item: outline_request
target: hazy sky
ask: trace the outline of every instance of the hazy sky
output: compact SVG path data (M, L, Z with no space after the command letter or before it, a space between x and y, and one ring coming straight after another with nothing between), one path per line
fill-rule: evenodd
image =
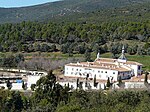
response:
M0 0L0 7L17 7L28 6L40 4L50 2L59 1L57 0Z

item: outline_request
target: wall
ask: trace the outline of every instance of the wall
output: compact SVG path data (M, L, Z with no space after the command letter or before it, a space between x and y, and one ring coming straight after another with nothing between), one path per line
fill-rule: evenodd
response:
M78 82L82 82L82 89L85 90L92 90L90 89L94 90L97 90L104 89L104 85L107 85L103 83L98 83L97 87L94 87L94 83L92 82L87 82L87 86L88 85L87 87L85 81L83 82L84 81L80 81ZM67 85L66 86L68 85L69 82L69 87L73 89L77 89L77 82L73 81L64 81L66 82L59 81L58 83L63 86Z
M146 88L145 84L143 83L145 82L125 82L125 87L126 89L133 88Z
M137 76L139 75L137 74L141 74L142 70L142 65L140 70L138 70L138 67L140 65L131 65L131 68L134 69L134 75Z
M37 84L36 83L40 78L42 76L27 76L27 85L28 89L31 89L31 85L33 84Z
M65 66L65 74L63 75L67 76L80 77L86 78L87 76L87 74L89 74L89 78L94 78L95 74L97 79L107 80L108 78L109 77L113 79L113 81L117 81L118 73L118 71L106 69L89 68L85 67L81 67L69 66Z
M119 76L121 76L121 79L127 79L131 78L131 71L128 71L124 72L119 72Z

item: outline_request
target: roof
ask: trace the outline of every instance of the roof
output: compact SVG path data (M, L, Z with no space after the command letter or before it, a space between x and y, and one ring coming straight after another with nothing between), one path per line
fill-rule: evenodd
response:
M93 68L100 69L113 70L121 72L131 71L132 69L128 66L126 65L142 65L142 64L137 62L131 61L121 62L116 59L106 58L100 58L98 59L97 59L93 62L80 62L67 64L66 66L83 67L84 68Z
M127 61L126 64L137 65L144 65L142 64L137 62L131 61Z
M89 68L103 69L109 70L113 70L121 72L125 71L123 72L128 71L132 71L121 66L119 66L115 64L104 63L92 62L82 62L80 63L72 63L65 65L68 66L78 67Z
M101 58L95 61L108 63L108 62L111 63L109 62L113 63L117 61L117 59L107 58ZM133 61L128 61L124 62L120 62L118 63L122 63L134 65L143 65L143 64Z
M57 81L60 82L76 82L77 81L77 77L80 81L85 82L86 82L86 78L81 77L67 76L59 77L58 75ZM108 80L96 79L96 82L102 83L106 83L107 81ZM93 78L88 78L87 82L88 81L89 82L93 82Z

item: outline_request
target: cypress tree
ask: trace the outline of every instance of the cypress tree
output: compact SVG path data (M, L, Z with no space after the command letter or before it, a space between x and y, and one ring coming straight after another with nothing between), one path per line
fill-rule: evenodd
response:
M25 91L26 88L25 87L24 81L22 81L22 87Z
M77 78L77 89L79 86L79 78Z
M110 81L109 77L108 77L106 86L109 87L110 87L111 84Z
M148 74L149 74L146 70L145 74L145 78L144 82L147 83L148 83Z
M96 74L94 77L94 86L95 88L97 84L96 83Z
M7 88L10 90L12 88L12 84L8 79L7 84Z
M122 83L122 79L120 75L118 78L118 84L120 85Z

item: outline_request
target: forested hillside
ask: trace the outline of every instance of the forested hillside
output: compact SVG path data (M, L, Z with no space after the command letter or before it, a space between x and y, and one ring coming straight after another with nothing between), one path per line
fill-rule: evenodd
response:
M137 53L141 55L149 55L150 53L150 43L149 45L150 39L150 21L144 21L142 22L119 22L105 23L105 22L97 24L85 23L46 23L28 22L24 22L17 24L6 24L0 25L0 51L2 52L6 52L10 51L15 52L20 51L29 52L33 52L37 51L46 52L60 51L64 53L81 53L81 54L85 53L86 49L90 49L91 52L100 50L101 53L106 53L104 52L110 51L114 53L115 54L119 54L123 43L126 45L126 51L130 54L135 54ZM133 46L133 40L135 44ZM117 44L112 44L114 43L119 43Z
M66 54L71 57L75 54L81 54L90 55L90 53L96 53L98 52L103 53L112 52L112 58L118 58L119 54L124 43L125 47L125 52L131 55L150 55L150 13L149 15L150 7L150 3L145 0L141 1L142 0L125 0L121 1L117 0L86 0L80 1L67 0L51 3L30 7L25 8L3 9L3 15L0 11L0 18L4 18L3 20L9 20L13 22L17 22L19 23L10 23L0 24L0 52L20 52L25 53L40 52L60 52ZM80 6L76 11L72 11L68 9L64 9L72 13L66 13L63 15L53 15L53 19L50 19L46 12L47 8L52 3L53 8L58 8L56 11L59 11L58 9L63 7L73 7ZM29 16L32 21L28 21L30 18L26 17L27 21L19 22L23 20L22 19L18 20L17 19L9 18L5 19L5 14L11 14L13 15L18 11L23 11ZM40 15L42 10L43 10L42 14L46 15L42 17L44 22L34 21L33 15ZM4 56L0 58L1 60L0 66L4 66L8 65L3 58ZM85 56L87 62L92 60ZM15 66L17 66L18 62L14 60ZM107 3L108 7L103 8ZM79 11L80 8L83 11ZM51 10L52 12L56 12L55 11ZM41 11L38 10L40 9L41 6ZM34 11L34 14L31 12ZM35 12L39 11L39 13ZM97 5L97 7L94 6ZM7 61L7 55L6 58Z
M92 53L96 53L98 52L103 53L112 52L112 58L117 58L121 52L122 46L124 43L125 47L125 52L131 55L150 55L150 21L144 21L142 22L114 22L110 23L106 22L96 24L92 23L72 23L74 22L66 23L51 23L53 22L48 23L28 22L24 22L16 24L6 24L0 25L0 52L10 52L17 53L15 52L30 53L37 52L41 53L44 52L48 53L55 52L60 52L67 55L71 57L76 54L84 54L86 59L85 61L92 61L89 55ZM2 56L0 59L1 61L0 66L5 67L16 67L18 63L23 59L19 57L19 62L17 58L11 59L17 56ZM150 69L148 63L146 68Z
M28 7L18 8L0 8L0 23L4 23L8 22L11 23L25 21L46 21L50 20L52 21L58 18L62 18L63 17L68 18L68 16L71 20L72 16L77 17L75 16L79 14L79 17L83 17L84 15L81 14L85 14L89 17L91 16L88 16L87 13L94 11L101 11L107 15L107 12L103 12L102 9L105 10L112 10L116 8L119 8L128 6L135 7L134 5L141 5L146 3L150 1L148 0L64 0L62 1L55 2L51 3L48 3L40 5ZM61 20L63 19L59 19L59 21ZM126 9L125 10L126 12Z

